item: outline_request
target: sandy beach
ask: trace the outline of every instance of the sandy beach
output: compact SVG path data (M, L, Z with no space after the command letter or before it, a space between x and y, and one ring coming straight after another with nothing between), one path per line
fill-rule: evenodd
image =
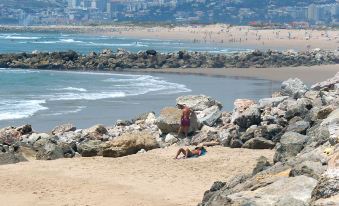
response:
M45 134L35 134L30 125L16 128L6 128L3 132L3 144L14 144L10 147L1 146L0 151L6 155L13 154L15 140L32 148L18 148L29 161L6 165L0 165L0 176L2 183L0 190L0 205L23 206L37 205L66 206L98 206L102 205L131 206L195 206L202 201L205 191L210 189L214 181L226 181L229 177L244 174L251 174L259 156L264 156L271 162L285 162L290 159L296 158L291 168L298 172L297 164L307 162L314 155L323 155L338 152L337 148L327 148L330 143L338 144L337 131L339 127L335 127L334 138L329 127L321 125L314 130L313 123L331 121L338 116L338 109L333 105L338 105L338 93L332 89L338 81L336 77L329 85L322 87L329 92L318 92L318 96L299 104L296 98L306 97L305 85L296 80L292 80L287 83L293 89L292 93L283 88L281 94L290 96L276 104L270 103L262 108L247 100L236 101L247 105L244 111L242 106L236 107L233 112L235 120L221 118L221 107L217 101L204 97L197 98L206 99L206 108L196 109L195 112L206 113L207 120L200 122L215 128L208 128L204 131L198 129L198 120L191 119L191 127L195 123L197 127L192 131L199 131L188 144L203 143L210 138L220 143L224 141L227 147L218 146L208 147L205 155L196 158L182 159L173 159L179 147L167 140L164 134L177 132L176 124L180 125L180 116L184 116L182 111L168 108L157 117L153 114L148 114L145 119L140 119L132 124L124 122L108 130L103 126L97 125L79 132L72 125L60 126L61 133ZM318 30L259 30L249 27L232 27L225 25L208 25L210 26L164 27L118 26L84 27L62 26L40 27L31 27L29 31L69 31L108 36L191 41L198 43L229 45L241 47L307 50L317 48L332 50L338 49L339 34L337 30L322 31ZM267 84L270 91L273 84L292 78L299 78L308 85L326 80L339 72L339 64L330 65L266 68L191 68L135 69L120 71L128 73L169 73L229 77L238 80L242 78L270 80ZM292 183L297 179L296 189L286 183L275 191L270 191L269 187L281 180L273 180L266 185L260 183L260 188L245 187L241 194L253 193L253 199L269 200L273 197L272 205L280 200L280 196L286 196L305 197L304 204L311 202L312 190L321 183L320 175L327 169L318 160L311 163L320 168L312 178L296 173L296 177L303 176L300 180L294 177L286 178L289 173L284 164L276 163L277 168L281 169L283 177ZM135 154L141 148L154 144L154 148L159 148L159 138L163 146L171 146ZM330 134L326 143L314 133L324 129ZM307 109L310 105L314 108L320 106L314 121L307 119L313 110ZM137 106L124 104L122 111L129 107L132 112ZM225 87L239 93L240 89L232 85ZM266 188L263 198L254 193ZM140 130L150 133L140 140ZM306 147L305 159L297 155ZM95 103L93 113L98 113L100 105ZM210 89L229 94L219 87ZM328 112L324 118L319 116L320 111ZM113 158L98 156L104 154L111 157L127 155L123 157ZM103 109L105 115L112 119L111 113ZM278 108L280 104L286 103L286 108ZM252 132L246 133L250 127L255 125ZM267 130L273 124L274 133ZM107 101L105 104L111 107L114 103ZM270 178L259 174L256 178ZM74 88L83 92L88 90L82 88ZM157 95L151 103L157 104ZM285 136L279 136L281 132L285 133L291 132ZM199 81L199 85L206 86L204 81ZM296 116L297 122L288 121ZM62 119L70 121L63 113ZM126 134L130 131L139 132L135 134ZM176 118L178 123L168 121ZM298 124L306 126L300 130ZM174 136L172 141L180 142ZM252 89L251 94L258 95ZM275 151L267 148L279 148ZM167 128L160 128L163 123ZM103 146L104 142L112 144ZM212 135L206 132L211 129ZM245 88L253 88L242 84ZM154 81L152 78L144 81ZM220 123L223 127L215 126ZM254 84L266 84L259 82ZM45 159L57 159L51 161ZM161 85L157 83L154 87Z
M339 44L339 30L328 30L326 31L297 29L259 29L246 26L231 26L216 24L218 25L198 26L176 27L172 28L156 27L149 28L139 27L121 27L117 29L113 29L112 32L107 32L108 35L121 36L125 36L141 38L152 38L174 40L184 40L199 43L212 43L239 46L248 46L256 48L293 49L302 50L318 48L327 49L337 49Z
M101 26L36 26L28 27L10 26L0 27L1 31L48 31L73 32L86 33L96 35L104 35L118 37L131 37L139 39L152 39L175 40L181 40L196 43L216 44L225 46L240 47L262 48L267 49L287 49L304 50L317 48L334 50L338 49L339 41L339 31L335 29L331 30L294 29L264 29L245 26L232 26L221 24L213 25L199 25L177 26L173 27L165 26L151 26L123 25Z
M217 76L239 77L244 78L249 78L264 79L276 81L283 81L289 78L299 78L304 82L310 85L320 81L323 81L335 75L339 71L339 67L338 63L333 65L323 65L307 67L306 66L294 67L268 68L214 68L198 68L172 69L148 69L128 70L132 72L167 73L190 74L198 75Z
M173 206L177 205L188 206L195 206L201 199L205 191L209 189L214 181L224 180L233 175L251 172L254 167L257 158L262 155L272 160L274 150L261 150L233 149L219 146L206 149L208 153L200 158L174 160L173 156L178 148L174 147L153 150L146 153L127 156L120 158L104 158L100 157L88 158L61 159L53 161L41 161L33 160L16 164L0 166L0 175L3 185L0 189L0 204L15 206L24 205L82 205L95 206L93 205L148 206L154 205L163 206Z

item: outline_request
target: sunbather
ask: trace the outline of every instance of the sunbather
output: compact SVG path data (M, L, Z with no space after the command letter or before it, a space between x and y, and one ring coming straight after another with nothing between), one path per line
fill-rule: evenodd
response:
M178 159L178 157L181 153L185 156L182 158L188 158L196 156L200 156L206 153L206 149L202 146L199 146L194 149L192 150L188 149L190 148L183 149L185 148L180 148L177 153L174 159Z

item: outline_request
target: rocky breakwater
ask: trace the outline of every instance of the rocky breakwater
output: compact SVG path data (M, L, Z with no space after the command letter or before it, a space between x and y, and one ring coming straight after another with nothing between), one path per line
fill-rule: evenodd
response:
M259 158L256 166L251 174L239 174L225 182L215 182L210 190L206 191L200 206L244 205L334 205L338 203L339 191L339 72L335 77L323 82L316 84L309 88L299 79L290 79L282 83L280 90L276 92L269 98L261 99L257 102L249 99L239 99L234 102L235 107L232 112L222 111L222 105L212 98L204 95L196 95L184 96L177 98L176 105L188 105L192 111L190 132L187 138L177 134L180 122L181 111L174 107L164 108L157 117L153 112L144 113L131 120L119 120L112 126L97 125L86 129L78 129L71 124L60 125L48 133L39 133L33 130L29 124L19 127L8 127L0 130L0 164L6 164L29 160L33 157L39 160L52 160L60 158L89 157L95 156L118 157L146 152L153 149L174 145L182 146L203 144L207 146L220 145L233 148L260 149L275 149L274 159Z
M235 109L231 114L225 115L227 122L222 128L218 130L220 139L223 145L234 147L241 147L255 149L274 148L275 152L273 160L269 160L263 157L259 158L256 166L252 174L240 174L230 178L225 182L218 181L213 184L210 190L206 191L202 201L198 206L245 205L273 205L277 206L290 205L294 206L309 205L339 205L339 73L334 77L324 82L316 84L309 88L298 79L290 79L282 83L281 90L269 98L262 99L257 102L250 100L239 100L235 102Z
M19 68L42 69L69 70L90 70L111 71L129 69L136 69L153 68L157 69L164 68L243 68L254 67L259 68L291 66L307 66L325 64L339 64L339 51L328 51L317 49L309 51L298 52L290 50L288 51L258 51L224 54L218 54L180 51L176 53L160 53L154 50L141 51L137 53L132 53L119 48L116 52L106 49L99 53L92 52L86 55L83 55L73 51L61 52L41 52L6 54L0 54L0 68Z

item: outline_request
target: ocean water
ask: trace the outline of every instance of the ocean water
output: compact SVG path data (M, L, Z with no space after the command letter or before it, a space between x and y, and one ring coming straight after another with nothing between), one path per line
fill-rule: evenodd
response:
M0 53L16 52L31 52L35 50L42 51L66 51L71 49L84 54L88 53L92 51L98 52L108 48L114 51L119 48L122 48L133 52L137 52L141 50L154 49L160 52L176 52L181 50L194 51L218 53L223 53L252 50L252 48L240 48L233 45L227 47L214 44L209 44L195 43L187 41L177 41L154 39L140 39L105 36L96 36L83 34L48 32L50 33L28 32L23 32L21 33L0 33Z
M265 80L242 78L231 78L177 74L109 73L83 72L49 71L20 69L0 69L0 128L8 126L18 126L24 124L31 124L37 131L49 131L57 125L70 122L80 128L85 128L96 124L113 125L117 119L130 119L142 113L152 111L158 114L164 106L175 106L175 99L179 96L193 94L204 94L215 98L224 105L224 110L232 111L234 99L245 98L257 99L269 96L279 87L279 83ZM25 33L0 33L0 53L43 51L65 51L71 49L83 53L93 51L97 52L107 48L114 50L121 48L136 52L140 50L154 49L161 52L176 52L180 50L212 52L213 53L221 53L250 50L251 48L220 47L210 44L194 44L190 42L172 41L152 39L137 39L73 34L51 33Z
M97 124L113 125L117 119L130 119L144 112L153 111L158 114L164 106L175 106L175 99L179 96L193 94L204 94L214 97L223 104L225 110L232 110L234 100L238 98L249 98L256 99L267 97L279 87L279 83L266 80L235 78L226 78L206 76L170 74L143 74L76 72L45 71L14 69L0 69L0 128L11 125L16 126L27 123L32 124L34 128L40 131L49 131L56 125L68 122L75 124L79 128L85 128Z

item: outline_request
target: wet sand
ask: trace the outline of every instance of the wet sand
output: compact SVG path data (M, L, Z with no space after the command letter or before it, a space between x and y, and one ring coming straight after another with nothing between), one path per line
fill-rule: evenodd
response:
M275 81L283 81L289 78L298 78L305 82L305 83L309 85L325 80L334 76L339 70L339 64L332 65L323 65L307 67L306 66L294 67L268 68L210 68L198 68L172 69L174 68L166 69L147 69L131 70L132 72L157 73L169 73L186 74L205 75L209 76L240 77L263 79Z
M38 161L34 160L17 164L0 166L0 176L2 183L0 190L0 199L1 205L25 206L36 205L90 206L105 205L134 206L194 206L201 201L205 190L209 189L214 181L225 180L232 175L251 172L254 167L257 158L262 155L272 159L273 150L258 150L234 149L223 147L208 148L207 154L199 158L174 160L173 157L178 147L172 147L164 149L156 149L143 154L138 154L120 158L104 158L100 157L88 158L61 159L53 161Z

